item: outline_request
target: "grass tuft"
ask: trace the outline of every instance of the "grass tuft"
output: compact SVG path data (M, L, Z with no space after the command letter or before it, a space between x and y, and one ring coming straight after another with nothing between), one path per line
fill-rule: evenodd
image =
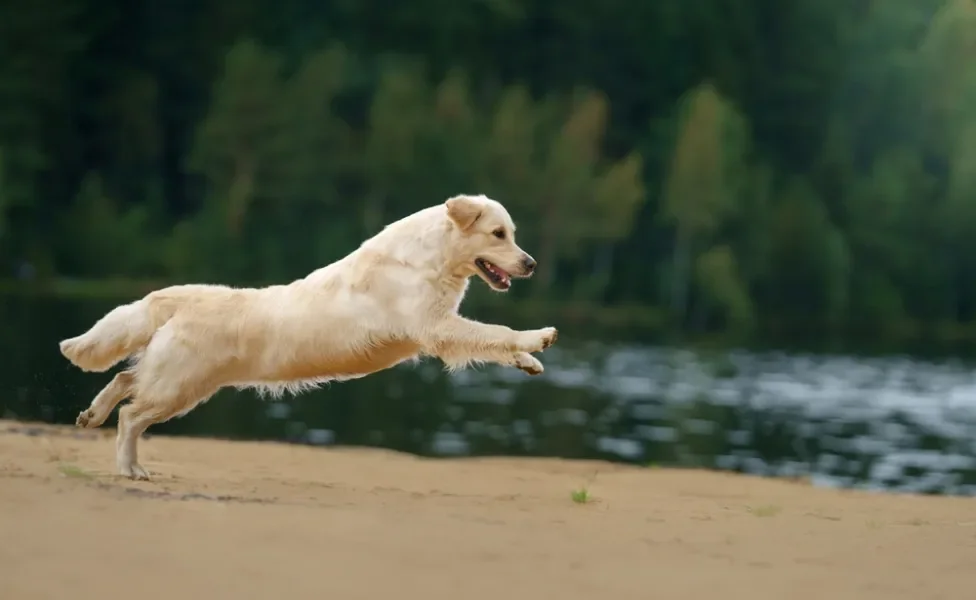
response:
M762 506L749 507L748 510L751 514L757 517L771 517L780 513L782 509L776 505L760 505Z
M581 504L585 504L591 502L591 497L589 493L587 488L585 486L580 488L576 489L571 492L571 498L574 503Z
M62 464L58 466L58 470L63 477L89 480L94 479L94 475L74 465L66 464Z

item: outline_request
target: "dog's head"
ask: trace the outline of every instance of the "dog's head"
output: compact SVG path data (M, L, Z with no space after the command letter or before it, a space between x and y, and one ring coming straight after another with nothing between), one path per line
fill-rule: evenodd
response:
M466 276L477 275L496 291L508 291L513 277L527 278L531 276L536 266L536 261L515 243L515 225L507 210L498 202L483 195L460 195L448 199L445 203L448 216L454 229L451 261Z

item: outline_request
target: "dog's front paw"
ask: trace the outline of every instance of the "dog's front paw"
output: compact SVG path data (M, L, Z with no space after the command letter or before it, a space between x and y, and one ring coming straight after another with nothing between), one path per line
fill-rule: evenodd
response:
M539 330L527 331L522 333L523 339L522 350L531 353L542 351L552 346L558 338L558 333L555 327L548 327Z
M553 345L558 339L558 330L554 327L548 327L543 330L545 333L542 339L542 350L546 349Z
M542 363L534 357L526 353L520 353L516 355L514 366L517 368L530 375L540 375L544 370Z

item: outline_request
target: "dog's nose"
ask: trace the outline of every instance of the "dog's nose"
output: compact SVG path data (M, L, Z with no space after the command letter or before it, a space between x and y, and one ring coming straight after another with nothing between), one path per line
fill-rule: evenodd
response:
M523 265L527 273L533 272L537 264L537 262L531 256L527 255L523 258Z

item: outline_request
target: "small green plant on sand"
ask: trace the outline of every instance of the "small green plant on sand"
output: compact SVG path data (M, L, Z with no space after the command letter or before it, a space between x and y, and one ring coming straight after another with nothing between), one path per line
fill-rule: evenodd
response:
M588 489L588 484L592 484L600 472L597 468L590 477L587 478L585 483L578 488L571 491L570 496L573 502L579 504L586 504L592 502L593 499Z
M92 479L93 475L74 465L66 464L62 464L58 466L58 470L63 477L82 479Z
M585 486L580 488L576 489L571 492L571 497L572 501L578 504L585 504L590 502L591 498L587 488Z

